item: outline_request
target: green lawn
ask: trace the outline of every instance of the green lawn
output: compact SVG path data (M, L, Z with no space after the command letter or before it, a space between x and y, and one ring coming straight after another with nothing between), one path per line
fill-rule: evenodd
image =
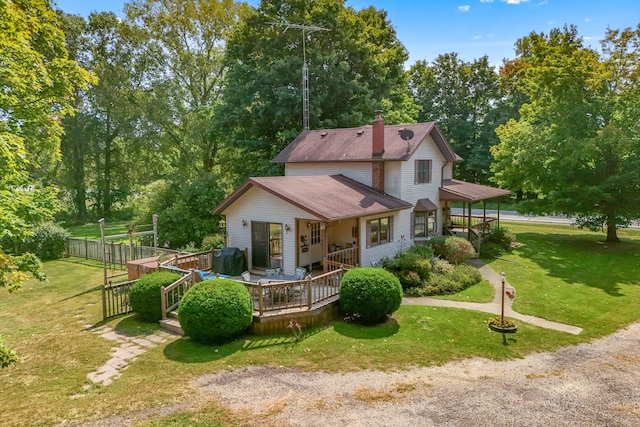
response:
M424 366L477 356L499 360L522 357L533 352L552 350L607 334L640 318L640 280L640 233L625 233L622 245L606 246L598 242L603 236L563 227L533 226L529 224L508 224L523 244L512 253L489 263L498 271L505 271L518 293L513 307L518 311L581 326L586 330L577 336L535 327L519 321L518 333L507 337L487 331L488 314L464 310L404 305L387 324L367 328L337 320L320 329L306 330L304 340L295 343L288 334L264 337L248 336L226 345L213 347L196 344L185 338L175 338L142 354L109 386L93 385L86 376L108 360L113 343L85 329L85 325L101 325L100 285L102 281L102 269L66 260L45 263L50 280L47 284L29 280L21 291L12 294L0 289L0 331L7 345L16 350L21 358L20 363L0 371L0 399L3 403L3 425L57 425L66 421L78 424L92 419L139 410L149 411L178 402L189 402L193 393L190 381L204 374L256 364L272 364L303 369L342 372L365 369L396 370L412 366ZM181 412L149 421L146 425L232 425L249 423L208 402L203 410ZM156 331L158 325L141 323L132 315L109 320L106 324L132 337ZM472 288L454 297L469 301L487 297L489 285Z
M494 270L507 273L507 280L516 288L517 294L513 307L516 311L582 327L587 338L608 334L638 319L640 315L640 230L623 230L619 232L622 242L614 244L606 244L602 233L594 233L566 226L513 223L505 223L506 228L516 233L520 245L511 253L488 263Z
M76 238L85 238L97 240L101 240L101 230L98 222L93 222L82 225L68 227L67 230ZM132 221L110 221L105 223L105 235L114 235L127 233L127 225Z

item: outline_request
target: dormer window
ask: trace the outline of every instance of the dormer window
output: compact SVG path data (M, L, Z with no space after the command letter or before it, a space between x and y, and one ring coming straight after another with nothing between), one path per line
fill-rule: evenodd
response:
M415 160L415 179L414 177L415 184L432 183L432 160Z

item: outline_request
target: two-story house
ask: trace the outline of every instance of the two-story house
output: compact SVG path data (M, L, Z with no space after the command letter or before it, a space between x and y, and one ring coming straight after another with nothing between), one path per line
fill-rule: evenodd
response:
M249 269L256 270L280 267L285 274L293 274L299 265L309 270L319 268L328 271L342 264L369 266L408 247L449 231L454 224L450 211L451 202L460 201L470 208L458 224L472 233L471 205L475 202L508 194L509 191L453 180L453 164L463 160L455 154L435 123L424 123L386 126L378 113L371 125L354 128L304 131L271 161L285 164L285 176L250 178L213 209L212 214L226 214L227 246L247 248Z

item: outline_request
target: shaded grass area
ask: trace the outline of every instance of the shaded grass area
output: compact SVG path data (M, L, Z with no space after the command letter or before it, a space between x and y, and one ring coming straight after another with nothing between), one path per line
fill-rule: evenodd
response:
M510 253L488 262L494 270L507 272L507 281L517 289L517 295L513 307L516 311L560 322L583 327L585 337L595 337L608 334L636 320L640 312L640 232L635 230L622 230L618 232L623 242L612 244L604 242L604 235L566 226L510 223L506 227L515 233L520 245Z

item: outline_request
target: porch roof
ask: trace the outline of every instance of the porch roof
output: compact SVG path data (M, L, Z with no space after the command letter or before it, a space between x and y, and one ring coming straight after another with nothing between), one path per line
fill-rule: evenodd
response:
M443 180L442 186L439 191L440 200L447 201L452 201L473 202L485 200L510 194L512 191L467 182L453 179L448 180Z
M246 181L210 212L214 214L221 214L253 186L257 187L303 210L325 222L329 222L338 220L379 214L411 208L411 204L391 196L379 193L367 186L342 175L325 175L323 176L291 176L257 177L250 178Z

